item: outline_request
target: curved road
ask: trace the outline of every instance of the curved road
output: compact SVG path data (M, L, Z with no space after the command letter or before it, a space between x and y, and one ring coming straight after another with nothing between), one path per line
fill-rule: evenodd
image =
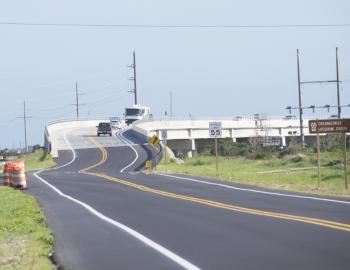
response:
M141 170L145 162L152 154L144 139L129 129L112 137L101 137L89 136L89 129L70 132L65 139L72 149L59 152L58 167L36 173L29 177L30 193L36 197L44 207L49 224L55 236L55 259L63 269L283 269L349 269L350 265L349 249L350 245L350 200L303 196L298 194L253 189L249 187L228 184L214 180L175 175L144 174ZM80 147L75 147L75 142L79 142Z

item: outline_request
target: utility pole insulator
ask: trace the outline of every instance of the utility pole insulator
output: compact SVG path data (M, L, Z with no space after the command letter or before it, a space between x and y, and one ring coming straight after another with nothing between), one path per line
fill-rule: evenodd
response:
M137 95L137 91L136 74L136 58L135 51L133 51L133 64L128 66L129 67L133 69L133 77L129 78L130 81L131 79L134 83L134 89L133 89L130 91L128 91L134 93L134 102L136 106L138 103Z

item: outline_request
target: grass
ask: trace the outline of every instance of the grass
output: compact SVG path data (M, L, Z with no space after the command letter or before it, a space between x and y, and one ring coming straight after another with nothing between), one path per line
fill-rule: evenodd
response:
M29 171L39 169L48 168L54 166L55 164L53 160L51 155L46 153L43 149L38 149L33 153L23 154L18 157L20 159L25 161L25 166L27 171Z
M49 258L53 249L53 238L51 233L47 226L44 215L42 210L34 198L20 191L5 187L0 187L0 269L38 269L42 270L55 268Z
M53 248L53 238L51 233L47 226L44 215L42 210L34 198L21 191L1 186L0 187L0 269L38 269L40 270L53 269L54 267L50 259ZM51 167L55 165L51 156L41 149L32 153L24 154L17 157L25 162L26 171Z
M219 179L236 183L241 183L274 189L293 191L323 195L342 196L350 196L350 191L344 188L344 182L343 157L340 151L321 153L321 182L320 187L317 187L317 159L316 154L312 153L293 155L287 155L281 158L275 156L267 160L252 160L241 157L219 157L219 173L216 177L215 162L215 157L211 156L200 156L190 159L186 159L183 164L177 164L173 162L165 164L163 162L157 166L157 171L167 173L177 173L208 177ZM348 176L350 181L350 172Z
M42 149L38 149L33 153L22 154L17 157L17 159L19 159L24 160L25 164L25 167L26 171L30 171L40 169L47 168L55 166L55 162L53 161L52 156ZM0 167L0 177L2 177L2 167Z

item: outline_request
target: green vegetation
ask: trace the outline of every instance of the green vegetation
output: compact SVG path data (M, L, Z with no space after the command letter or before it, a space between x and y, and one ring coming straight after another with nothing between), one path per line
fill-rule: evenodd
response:
M20 159L25 161L25 165L26 171L28 171L40 169L47 168L55 166L55 162L53 160L51 155L49 154L44 150L40 148L38 148L32 153L22 154L18 156L15 158ZM0 165L0 177L2 177L2 171L3 169Z
M43 212L33 197L27 195L21 191L15 190L5 187L0 187L0 269L49 269L54 268L49 258L53 249L53 237L47 226Z
M52 156L42 149L38 149L33 153L23 154L18 157L20 159L25 161L26 170L28 171L33 170L47 168L54 166L55 164L52 158Z
M0 186L0 269L53 269L54 267L49 258L51 255L53 247L53 238L47 226L44 215L42 210L34 198L21 191L10 188ZM51 156L41 149L38 149L33 153L24 154L16 157L25 161L26 171L50 167L55 165Z
M158 165L157 171L168 173L176 173L194 175L215 178L228 181L253 185L268 188L310 193L323 195L350 196L350 191L344 188L343 151L337 147L326 144L328 151L324 150L321 154L321 180L320 187L317 187L317 156L313 148L302 150L297 143L291 143L290 146L284 149L279 149L260 147L254 148L248 143L234 143L224 140L219 143L219 151L221 155L219 158L219 175L216 177L215 164L215 158L210 150L205 150L195 158L189 159L185 159L185 163L177 164L174 162L162 163ZM350 181L350 172L348 177Z

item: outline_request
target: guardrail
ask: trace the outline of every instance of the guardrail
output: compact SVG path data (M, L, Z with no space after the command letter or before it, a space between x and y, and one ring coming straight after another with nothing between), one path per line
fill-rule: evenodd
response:
M260 118L255 117L257 116L251 115L253 116L225 116L209 117L199 116L193 117L195 116L173 117L152 117L139 120L135 121L133 124L137 125L137 124L146 122L165 121L207 121L205 120L214 121L242 121L246 120L250 121L257 120L296 120L300 119L296 116L287 116L283 117L279 116L272 116L260 115L259 114ZM304 120L308 120L306 117Z
M59 119L47 122L45 126L44 135L44 146L48 153L51 153L52 149L52 146L51 135L49 131L49 126L56 124L70 122L74 122L93 121L97 121L101 120L105 121L109 120L110 117L104 116L106 117L93 117L73 118L67 118Z

